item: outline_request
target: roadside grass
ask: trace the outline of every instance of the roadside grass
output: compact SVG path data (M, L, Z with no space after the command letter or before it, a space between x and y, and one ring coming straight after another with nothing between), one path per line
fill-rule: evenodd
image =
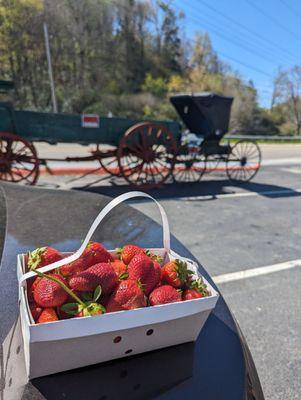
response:
M301 144L301 136L300 139L280 139L282 138L276 139L257 139L255 138L253 139L249 136L245 138L246 139L255 140L257 143L262 144ZM222 141L222 143L235 143L243 139L243 135L241 138L235 138L228 139L230 138L224 138Z

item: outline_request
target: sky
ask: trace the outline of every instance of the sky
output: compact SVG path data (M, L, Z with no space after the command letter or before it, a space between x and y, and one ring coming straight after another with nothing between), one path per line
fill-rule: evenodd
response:
M259 104L265 107L270 107L274 79L280 68L285 69L301 63L301 0L175 0L171 2L177 11L183 11L185 16L182 22L187 39L192 39L195 33L207 31L211 38L213 46L220 59L227 63L247 81L251 79L258 91L258 98Z

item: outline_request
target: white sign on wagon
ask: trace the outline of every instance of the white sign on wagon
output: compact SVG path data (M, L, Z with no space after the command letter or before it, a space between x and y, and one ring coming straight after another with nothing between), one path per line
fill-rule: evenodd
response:
M81 119L82 127L85 128L99 128L100 122L99 116L96 114L82 114Z

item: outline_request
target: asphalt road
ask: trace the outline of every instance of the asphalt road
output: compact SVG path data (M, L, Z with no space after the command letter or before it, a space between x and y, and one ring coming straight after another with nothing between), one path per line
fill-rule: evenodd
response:
M229 273L301 259L301 145L263 145L263 166L253 182L240 186L230 185L223 173L207 175L199 184L170 184L159 190L151 192L161 201L169 216L172 232L202 263L212 276L218 276ZM219 284L220 288L237 319L246 337L256 364L266 398L271 400L300 399L301 387L301 298L300 294L301 280L301 267ZM74 176L55 176L43 175L39 181L41 186L86 190L114 196L130 189L121 180L91 175L86 177ZM132 205L158 221L158 212L152 204L146 201L137 201ZM45 145L41 145L38 150L46 156L50 154ZM59 149L60 156L64 156L66 150L77 151L68 147Z

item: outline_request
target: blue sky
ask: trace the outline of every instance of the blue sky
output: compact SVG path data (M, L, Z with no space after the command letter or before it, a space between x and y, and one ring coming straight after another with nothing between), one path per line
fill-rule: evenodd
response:
M273 80L279 68L288 68L297 64L301 64L301 0L295 0L175 0L172 3L175 8L184 12L185 18L182 22L187 38L193 38L196 31L207 31L210 35L214 48L222 60L230 64L234 70L238 71L245 80L251 79L257 88L259 97L259 103L264 106L269 107L271 99Z

